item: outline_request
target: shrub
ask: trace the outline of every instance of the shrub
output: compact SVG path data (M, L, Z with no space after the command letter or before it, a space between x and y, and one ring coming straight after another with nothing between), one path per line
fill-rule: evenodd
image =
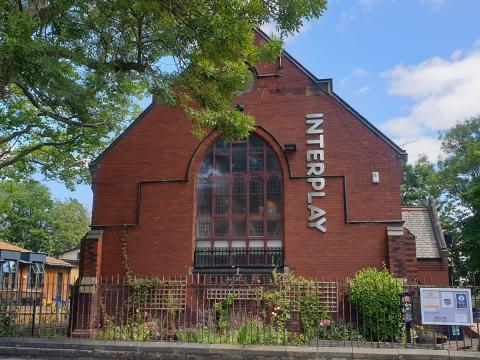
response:
M346 322L342 320L334 321L326 320L322 320L320 325L317 329L317 338L323 340L346 341L358 341L362 340L362 337L357 329L352 327L351 325Z
M16 313L14 307L7 304L2 303L0 306L0 336L17 336L17 328L15 322Z
M374 268L366 268L357 273L354 278L348 281L349 289L349 297L351 302L355 307L360 316L362 323L360 330L365 338L372 341L393 341L401 336L403 318L401 314L401 295L403 291L400 280L393 277L386 268L380 271Z
M297 297L296 303L300 321L306 338L310 340L317 335L325 321L330 318L325 305L314 290L306 289L303 294Z

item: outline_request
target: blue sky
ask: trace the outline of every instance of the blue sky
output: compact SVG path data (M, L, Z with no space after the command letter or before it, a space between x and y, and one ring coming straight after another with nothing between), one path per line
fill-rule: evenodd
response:
M479 24L480 0L330 0L324 16L318 20L306 23L298 34L287 39L285 46L287 51L319 78L332 78L335 92L400 145L404 145L409 154L409 161L413 162L421 153L426 153L433 162L442 156L437 132L447 129L463 119L480 113L480 28ZM61 184L54 182L47 183L56 198L75 197L91 209L92 194L89 186L79 186L75 192L70 192ZM263 30L270 32L273 28L266 26ZM149 101L143 101L142 105L147 106Z

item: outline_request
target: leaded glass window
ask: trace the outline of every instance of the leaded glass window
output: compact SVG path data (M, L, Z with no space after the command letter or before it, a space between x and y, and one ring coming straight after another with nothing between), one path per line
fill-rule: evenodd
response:
M283 187L281 169L278 158L268 144L257 135L252 135L243 141L236 141L229 143L220 138L209 148L200 168L197 180L197 208L196 231L197 249L242 248L260 248L283 247Z

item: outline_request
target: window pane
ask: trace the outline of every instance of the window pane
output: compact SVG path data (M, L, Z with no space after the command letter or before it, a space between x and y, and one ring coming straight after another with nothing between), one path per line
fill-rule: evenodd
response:
M246 215L247 211L246 207L247 205L247 199L246 195L238 195L234 194L233 196L232 194L232 214L235 215Z
M228 196L224 196L222 195L220 196L216 196L215 209L215 215L228 215L229 201L229 200Z
M264 243L263 240L253 240L249 242L249 248L262 248L264 247Z
M216 195L228 195L229 193L229 188L230 182L229 178L225 177L219 177L221 178L216 178L215 185L215 191Z
M250 193L253 194L263 194L263 178L261 177L253 177L250 181Z
M282 182L280 177L275 175L273 175L269 177L267 183L267 192L270 193L281 193L282 187Z
M249 138L249 144L250 152L263 152L263 147L264 143L262 139L259 137L255 135L251 135Z
M264 227L263 216L256 218L250 220L250 231L249 235L252 236L264 236Z
M246 241L242 240L233 240L232 243L232 248L245 248L246 246Z
M196 244L196 248L199 249L209 249L211 244L211 242L209 241L197 241Z
M282 198L280 193L276 194L267 194L267 234L270 236L280 236L282 233L282 224L281 220L282 220L281 216L282 210L281 212L282 206Z
M279 161L277 157L274 153L272 149L269 147L266 148L267 160L267 171L271 172L276 171L280 171L280 166Z
M240 216L237 218L236 216L233 220L233 230L232 232L234 236L246 236L247 234L247 220L246 216Z
M235 172L241 172L245 173L247 171L246 166L246 158L247 160L246 151L246 143L236 143L232 144L232 171Z
M228 219L224 218L215 218L215 236L219 236L222 237L227 235L228 233L229 226L228 221Z
M245 177L234 176L233 180L232 193L236 195L237 194L245 194L246 192L246 181Z
M216 164L215 162L215 167L216 175L219 174L227 174L230 172L229 163L229 158L228 154L224 155L225 154L216 154L215 158Z
M229 144L222 138L218 139L215 144L215 149L216 153L228 153L229 148Z
M262 194L258 195L254 194L250 194L250 216L257 214L261 214L263 216L264 207L263 200L264 202L263 196Z
M249 168L251 173L254 172L263 172L264 170L264 158L263 154L250 154L249 157L249 161L250 165Z
M211 215L212 211L212 185L210 179L199 179L197 186L197 214L202 215Z
M202 238L210 238L211 236L211 227L212 223L211 219L211 215L207 216L203 216L198 218L197 221L197 237Z
M210 148L203 161L200 168L199 177L206 177L213 174L213 153L211 148Z

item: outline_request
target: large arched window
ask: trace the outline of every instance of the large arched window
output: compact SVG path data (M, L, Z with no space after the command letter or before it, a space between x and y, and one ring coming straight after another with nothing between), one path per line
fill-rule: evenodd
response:
M256 135L250 135L247 140L228 143L221 138L210 147L201 165L197 180L196 256L196 267L207 266L270 266L272 261L278 262L277 256L283 255L283 199L283 190L281 170L279 160L269 145Z

